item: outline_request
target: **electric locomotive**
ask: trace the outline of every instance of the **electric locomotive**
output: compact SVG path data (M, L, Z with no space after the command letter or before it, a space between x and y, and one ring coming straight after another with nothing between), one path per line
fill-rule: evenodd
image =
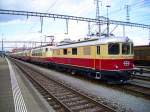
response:
M91 39L86 39L83 41L64 43L66 44L61 44L57 46L53 49L53 61L57 67L60 67L60 69L65 69L72 72L73 74L78 73L79 73L92 78L105 80L108 81L114 81L123 83L130 79L131 75L132 75L134 70L133 69L134 64L133 63L133 42L127 37L118 37L112 36L108 38L104 37Z

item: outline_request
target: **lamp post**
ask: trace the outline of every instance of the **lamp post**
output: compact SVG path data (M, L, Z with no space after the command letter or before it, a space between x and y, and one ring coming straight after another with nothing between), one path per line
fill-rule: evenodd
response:
M3 46L4 48L3 39L3 33L2 36L2 47L1 45L2 49L2 53L4 49Z

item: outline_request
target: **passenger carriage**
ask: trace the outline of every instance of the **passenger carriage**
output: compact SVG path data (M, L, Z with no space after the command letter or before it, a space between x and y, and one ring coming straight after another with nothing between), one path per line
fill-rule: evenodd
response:
M40 47L34 48L31 50L30 56L31 54L31 62L42 64L48 64L52 62L52 52L53 54L52 49L54 47L50 46L44 46Z
M134 62L136 65L149 66L150 66L150 45L145 45L143 46L134 46Z
M25 61L30 61L30 49L25 49L27 50L18 51L11 54L12 57L18 59Z

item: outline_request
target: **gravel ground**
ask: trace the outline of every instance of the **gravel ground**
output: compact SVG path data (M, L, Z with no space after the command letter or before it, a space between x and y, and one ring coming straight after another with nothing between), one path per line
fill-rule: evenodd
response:
M52 76L59 79L64 81L66 83L70 84L74 87L78 88L79 89L85 93L89 93L97 97L101 102L107 103L107 104L112 106L116 108L119 112L121 111L138 112L149 112L150 110L150 100L139 97L129 94L126 92L119 91L99 84L95 84L85 80L80 79L67 75L63 74L65 73L56 72L56 71L44 68L33 65L26 63L30 66L34 67L44 73L48 76Z

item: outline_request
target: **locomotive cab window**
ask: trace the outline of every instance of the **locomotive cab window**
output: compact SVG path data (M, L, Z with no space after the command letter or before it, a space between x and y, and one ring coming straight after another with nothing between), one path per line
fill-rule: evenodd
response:
M100 55L100 46L97 46L97 54Z
M72 48L72 55L77 55L77 48Z
M130 44L126 43L123 43L122 46L122 54L129 54L130 52Z
M119 48L119 43L109 43L108 46L108 53L111 55L115 55L119 54L120 49Z
M67 55L67 49L63 49L63 54L66 55Z

